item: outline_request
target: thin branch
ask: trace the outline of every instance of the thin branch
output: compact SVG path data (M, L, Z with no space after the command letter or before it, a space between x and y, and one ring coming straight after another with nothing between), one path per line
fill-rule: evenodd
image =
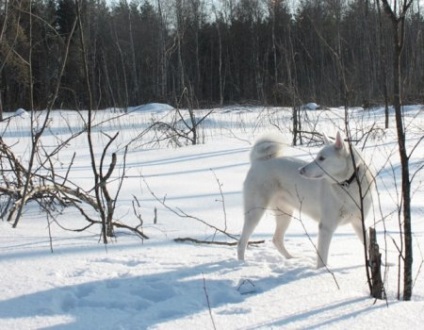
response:
M207 304L209 313L213 327L213 329L217 330L213 316L210 302L208 292L206 286L206 281L204 275L203 276L203 287Z
M166 198L160 199L151 189L144 177L143 179L144 183L145 183L147 188L150 193L161 205L174 214L181 218L191 219L199 222L213 229L218 232L219 232L232 239L237 240L238 240L235 236L228 233L226 231L219 228L210 224L206 221L197 217L188 214L179 208L173 208L169 206L166 202Z
M184 237L186 238L178 238L174 239L175 242L179 242L180 243L185 242L189 242L197 244L213 245L230 246L237 246L238 242L239 241L232 242L212 241L204 240L200 240L188 237ZM263 240L259 240L257 241L250 241L249 240L248 245L255 246L260 244L264 244L266 242Z

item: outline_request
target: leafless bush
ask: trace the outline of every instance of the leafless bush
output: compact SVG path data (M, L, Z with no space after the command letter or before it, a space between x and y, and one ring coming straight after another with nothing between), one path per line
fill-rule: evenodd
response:
M1 171L0 184L0 209L2 218L6 219L16 227L19 222L17 216L18 211L33 201L39 204L62 228L58 217L65 207L75 207L87 221L87 225L73 231L79 232L95 225L103 225L98 215L103 212L107 221L107 228L109 236L113 236L113 228L123 228L135 233L142 238L148 238L143 232L140 226L133 227L122 223L114 219L115 204L119 193L119 188L114 197L109 191L108 182L116 166L117 160L116 154L112 152L112 159L105 174L100 170L99 187L102 193L102 198L98 200L92 193L93 189L85 190L80 186L73 183L68 176L72 170L74 155L64 175L59 174L55 166L55 161L53 155L58 150L46 155L38 154L37 158L44 160L44 165L36 167L31 171L23 164L8 145L0 137L0 167ZM106 153L110 144L109 142L102 154L101 166L103 166ZM27 181L27 190L23 189ZM124 172L120 179L122 184ZM125 170L125 159L123 166Z
M142 238L147 238L139 226L133 227L120 222L115 217L115 208L125 175L127 149L125 149L122 162L122 175L112 180L118 180L118 187L114 195L111 192L110 183L118 162L117 152L110 152L111 145L119 134L111 136L104 134L107 138L107 142L102 150L100 160L95 159L93 143L91 139L92 119L92 106L89 110L88 120L80 131L71 135L68 139L59 142L52 152L48 152L42 143L42 138L48 130L51 119L51 113L60 89L60 83L68 57L71 41L78 25L81 45L81 53L85 70L87 68L82 21L81 23L79 3L77 0L77 14L64 46L61 68L58 74L53 94L49 100L44 118L37 116L35 111L31 110L30 121L31 129L28 160L24 162L15 153L12 147L0 139L0 210L2 218L12 223L13 228L17 226L21 220L24 208L33 201L39 204L46 213L48 218L64 228L58 219L64 208L75 207L88 223L81 228L72 230L78 232L94 226L100 226L103 242L107 243L114 233L114 228L122 228L132 231ZM93 185L87 190L71 181L70 176L76 154L75 152L64 173L57 168L57 159L62 151L74 138L85 133L89 143L93 178ZM32 81L31 71L31 52L28 61L30 81ZM88 90L90 85L86 71L87 82ZM106 164L110 153L110 163Z

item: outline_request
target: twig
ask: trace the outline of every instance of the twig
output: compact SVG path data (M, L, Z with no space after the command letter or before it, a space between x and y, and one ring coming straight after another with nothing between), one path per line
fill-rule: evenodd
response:
M214 170L211 167L210 171L211 170L214 176L217 183L221 198L222 207L223 211L224 219L224 231L228 230L227 229L227 217L225 204L225 200L224 195L222 189L222 185L217 176Z
M417 238L418 249L420 253L421 259L421 261L418 268L416 276L413 283L414 288L416 283L417 283L418 277L424 264L423 252L419 243L419 241Z
M214 320L210 303L208 292L206 286L206 281L203 273L203 287L207 304L209 313L213 327L213 329L217 330Z
M200 240L188 237L184 238L177 238L173 240L176 242L192 242L198 244L214 245L229 246L235 246L239 243L237 241L235 242L212 241ZM249 240L248 245L257 245L262 244L266 241L262 240L257 240L259 241L250 241Z
M118 222L114 221L113 223L112 221L112 226L118 228L123 228L131 231L135 233L141 237L143 239L149 239L149 237L142 232L143 231L139 229L140 227L141 226L134 227Z
M238 240L235 236L228 233L226 231L219 228L210 224L204 220L194 216L188 214L179 208L175 208L175 209L169 206L166 202L166 198L160 199L151 189L144 177L143 176L143 180L146 185L147 188L151 195L164 207L176 215L181 218L186 218L190 219L195 220L213 229L218 232L219 232L232 239L237 240Z

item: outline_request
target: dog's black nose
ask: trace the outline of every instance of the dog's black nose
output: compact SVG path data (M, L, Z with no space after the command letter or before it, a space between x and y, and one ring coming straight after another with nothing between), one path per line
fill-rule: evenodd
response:
M300 167L302 168L299 168L299 171L300 175L304 175L305 174L305 170L304 167Z

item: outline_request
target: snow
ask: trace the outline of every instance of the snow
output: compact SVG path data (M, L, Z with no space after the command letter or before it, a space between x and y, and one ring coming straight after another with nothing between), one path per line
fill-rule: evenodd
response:
M15 112L15 116L18 116L24 118L28 117L28 114L26 110L22 108L18 108Z
M133 107L128 108L128 112L160 112L171 111L175 108L167 104L159 103L147 103L149 104L144 104L139 106Z
M316 110L320 108L321 107L317 104L313 102L312 102L305 104L301 106L301 109L304 110Z
M199 145L184 142L180 149L164 138L162 131L149 128L154 120L172 123L175 111L167 105L155 104L136 107L128 112L109 110L95 113L96 157L100 157L108 135L120 132L110 149L118 154L118 164L122 164L124 151L128 144L126 176L116 208L116 218L125 223L137 223L132 204L135 195L140 204L138 211L142 215L144 232L150 238L143 241L129 232L118 230L116 239L105 247L100 241L100 228L93 227L81 233L66 231L60 226L77 229L87 225L78 211L67 208L53 221L34 203L29 204L16 229L4 220L0 222L0 329L214 329L308 329L315 328L338 329L421 329L424 321L424 280L422 275L424 223L424 175L422 170L424 150L420 144L411 155L411 175L414 174L412 208L414 239L414 294L411 302L397 301L399 228L397 214L399 202L400 172L393 119L389 130L384 130L384 108L366 112L359 108L351 110L350 121L352 137L378 175L374 209L369 218L371 224L375 223L385 265L384 272L387 301L376 301L369 297L361 244L350 227L340 227L335 234L330 251L328 269L314 269L317 225L305 217L293 221L286 234L286 247L295 257L287 260L280 256L271 243L274 226L271 214L267 214L251 239L266 241L248 249L245 263L237 261L235 246L177 243L174 238L188 238L234 242L200 222L197 218L235 235L239 234L243 222L242 199L242 184L249 165L249 151L254 140L264 132L281 130L287 141L291 141L291 108L238 107L217 109L199 127ZM72 155L77 152L69 178L89 190L92 183L86 138L83 133L70 142L53 160L58 172L66 172ZM85 112L55 110L41 141L45 151L49 151L84 126ZM29 158L30 120L11 120L0 124L2 138L24 162ZM318 110L308 114L301 129L325 132L331 137L344 126L344 112L334 108L326 111ZM412 150L423 134L424 115L420 105L405 110L408 150ZM318 140L304 135L306 145L288 150L295 156L309 161L320 148ZM43 123L44 111L35 116L35 123ZM199 110L196 116L200 118L211 110ZM114 174L115 178L123 174L121 166ZM178 211L182 211L190 217L177 216ZM153 221L156 207L157 223Z

